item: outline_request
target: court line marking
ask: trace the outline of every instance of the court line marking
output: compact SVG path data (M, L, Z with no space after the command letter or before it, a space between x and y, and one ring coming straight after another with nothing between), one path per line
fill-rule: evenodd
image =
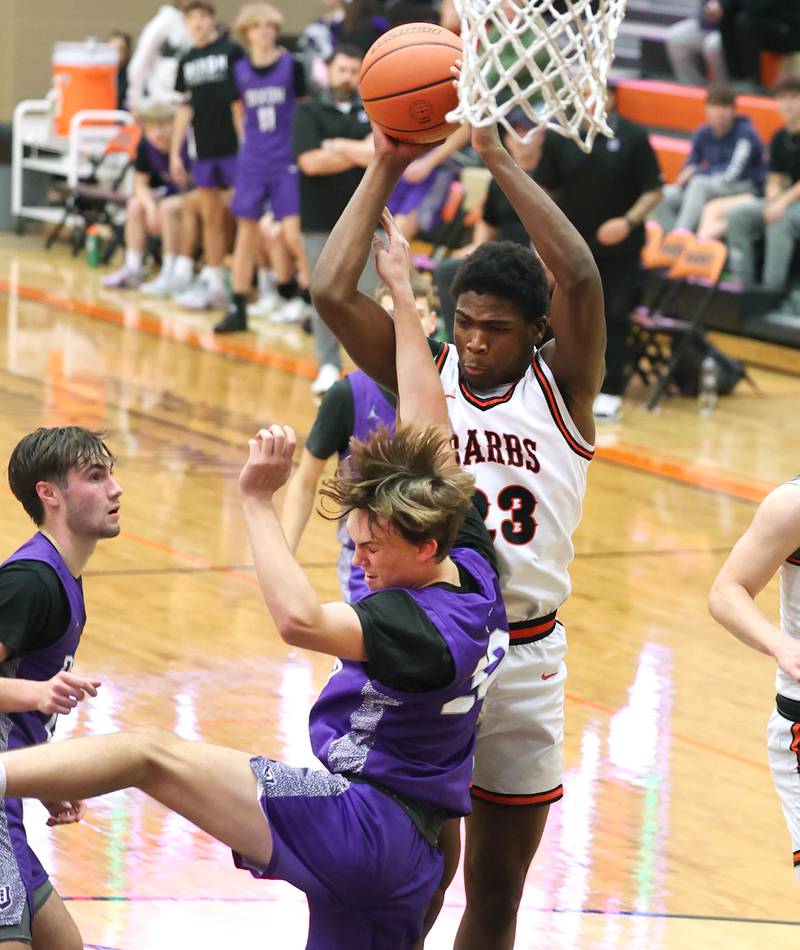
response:
M136 306L136 323L127 322L123 312L106 305L80 299L0 278L0 290L30 301L64 309L77 314L95 318L125 329L140 329L145 333L209 352L232 356L312 379L317 375L315 361L276 352L265 352L227 338L215 338L210 330L202 332L189 328L184 337L165 326L162 319ZM747 479L719 469L656 453L647 448L600 435L594 457L699 489L727 495L758 504L774 486L753 478Z
M660 919L671 919L800 927L800 920L791 920L666 912L625 910L608 910L597 908L540 908L523 905L521 909L530 912L546 914L567 914ZM62 896L63 901L85 902L132 903L149 902L254 904L273 904L283 899L282 895L266 898L197 896L177 897L168 896L84 895ZM462 909L464 904L447 902L443 905L450 909Z
M125 312L100 303L82 300L60 293L26 285L18 284L0 277L0 290L26 300L59 308L127 329L137 329L148 334L204 351L233 357L246 361L275 368L311 379L316 378L317 372L316 362L306 358L273 351L262 351L226 337L214 336L211 325L202 331L183 325L172 328L166 327L161 317L135 306L135 322L126 318Z
M776 486L754 478L743 478L723 470L655 452L645 447L630 443L619 442L615 438L604 440L602 436L598 440L595 456L604 461L695 488L729 496L758 504Z
M680 742L695 749L723 757L742 765L746 765L762 771L769 771L769 764L740 754L724 748L670 729L658 728L659 734ZM565 691L565 699L573 704L594 710L610 717L616 715L623 707L616 708L586 697Z
M741 480L728 473L665 456L654 456L650 451L638 446L612 442L602 446L602 440L598 440L598 450L602 452L600 457L651 474L660 475L692 487L698 487L750 501L760 501L771 487L756 487L758 482ZM119 326L125 326L122 314L107 308L44 291L19 285L13 291L28 299L92 316L96 315ZM213 564L205 558L126 530L123 536L139 544L207 569L213 568ZM761 769L768 769L768 765L675 732L668 732L670 736L697 748ZM619 710L567 693L567 697L574 703L612 715ZM261 586L257 579L238 570L225 570L225 574L236 578L257 589ZM152 328L145 331L161 336L165 335L159 321L151 319ZM10 283L0 277L0 289L9 292ZM239 351L246 353L248 348L240 346ZM6 494L11 494L8 488L1 486Z
M221 573L247 571L251 572L255 571L255 566L246 564L230 565L210 565L191 567L135 568L90 570L84 571L83 577L102 577L206 573L207 572ZM693 554L704 555L726 554L730 551L729 547L714 548L633 550L619 551L593 551L575 555L575 559L589 559L637 557L684 556ZM308 570L319 570L331 568L331 561L311 562L298 559L299 566ZM127 535L127 530L123 530L123 535Z

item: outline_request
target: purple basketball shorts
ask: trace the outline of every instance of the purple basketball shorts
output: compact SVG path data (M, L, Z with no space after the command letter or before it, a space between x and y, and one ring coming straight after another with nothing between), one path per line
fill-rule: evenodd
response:
M3 878L0 882L0 938L4 933L4 928L19 925L27 904L31 914L36 910L35 892L48 883L48 876L27 841L23 821L23 810L22 801L18 799L9 799L0 805L0 867L3 871Z
M231 211L236 217L255 220L260 218L268 206L276 220L299 214L300 208L299 177L296 165L292 164L270 169L262 168L240 162L236 174L234 195L231 204Z
M194 185L201 188L212 188L227 189L233 186L236 172L237 162L236 156L226 156L217 158L197 159L192 162L191 173Z
M427 843L401 807L377 789L325 771L291 767L263 757L254 757L250 762L259 784L260 802L271 831L274 852L267 866L258 866L234 851L234 863L258 878L284 879L306 893L310 911L308 950L410 950L421 934L423 917L442 876L443 862L441 852Z

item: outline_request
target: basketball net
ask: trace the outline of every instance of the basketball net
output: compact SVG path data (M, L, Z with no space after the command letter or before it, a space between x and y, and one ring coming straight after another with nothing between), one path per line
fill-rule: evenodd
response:
M455 0L461 19L461 36L464 47L458 106L447 119L481 127L497 122L522 141L529 141L540 127L547 127L574 140L585 152L589 152L597 132L612 136L606 117L606 81L614 53L614 45L625 10L625 0ZM509 113L522 110L534 127L523 135L509 124Z

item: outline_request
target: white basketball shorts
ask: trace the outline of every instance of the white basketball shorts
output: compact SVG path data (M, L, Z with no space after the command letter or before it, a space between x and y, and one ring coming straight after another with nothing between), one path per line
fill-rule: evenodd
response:
M800 885L800 723L794 723L780 714L777 709L772 712L767 728L769 761L774 782L791 839L795 874Z
M505 805L536 805L553 803L562 797L564 714L564 694L567 670L564 658L566 651L566 632L557 621L552 632L535 642L516 644L512 641L509 652L486 695L478 726L472 793L474 797Z

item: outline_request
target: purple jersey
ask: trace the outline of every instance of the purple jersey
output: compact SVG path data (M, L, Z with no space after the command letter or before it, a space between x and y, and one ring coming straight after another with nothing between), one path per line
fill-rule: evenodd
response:
M395 430L396 409L375 382L359 369L348 374L347 378L352 392L354 418L352 435L360 440L364 440L381 425L385 425L391 432ZM337 568L341 590L349 603L354 603L369 593L362 568L352 563L355 546L347 530L343 519L339 524L338 537L341 547ZM349 449L339 453L341 464L349 455Z
M159 191L162 196L170 196L175 194L180 190L171 177L169 164L170 160L169 153L159 150L146 136L142 136L134 163L134 171L149 175L148 182L150 189ZM189 151L188 140L184 140L180 153L182 162L187 169L192 165Z
M451 683L442 689L413 693L397 691L367 677L363 663L337 660L334 671L310 713L310 734L313 752L331 772L357 775L379 784L401 796L439 808L454 816L468 814L471 808L469 791L477 721L484 695L509 645L508 625L495 571L477 551L460 547L449 556L469 573L477 585L475 592L438 584L419 589L402 589L428 617L444 639L454 661L455 675Z
M245 165L270 166L285 166L295 162L291 141L292 122L296 101L294 78L294 56L285 51L269 69L255 67L249 58L242 58L233 66L234 82L244 106L244 139L239 158Z
M40 681L46 681L61 671L71 669L86 619L83 592L80 580L73 577L60 554L44 535L38 532L6 560L2 567L19 560L39 561L47 564L55 571L66 593L70 611L69 625L61 638L49 646L19 655L0 664L0 674L16 678ZM10 749L30 746L48 741L53 734L58 714L49 715L35 711L0 714L1 739L8 739L4 747Z

